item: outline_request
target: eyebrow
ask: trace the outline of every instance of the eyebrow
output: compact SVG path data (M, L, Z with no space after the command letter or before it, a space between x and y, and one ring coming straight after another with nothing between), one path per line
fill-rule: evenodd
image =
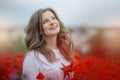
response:
M51 16L49 17L57 17L53 15ZM47 19L49 18L45 18L43 19Z

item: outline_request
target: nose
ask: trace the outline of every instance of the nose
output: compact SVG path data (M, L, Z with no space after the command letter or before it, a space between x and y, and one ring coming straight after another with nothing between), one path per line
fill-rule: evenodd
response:
M51 26L52 24L53 26L54 22L51 18L50 23Z

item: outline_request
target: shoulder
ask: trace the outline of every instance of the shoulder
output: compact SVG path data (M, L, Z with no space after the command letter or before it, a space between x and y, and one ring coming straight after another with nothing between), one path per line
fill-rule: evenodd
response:
M36 53L34 50L30 50L32 51L27 52L25 56L24 61L33 61L31 62L35 61L40 62L45 62L46 64L47 60L46 58L41 52L37 52L37 53L37 57L35 53Z
M34 60L35 56L34 54L34 51L29 51L28 53L27 51L23 61L23 65L27 64L31 64Z
M34 56L34 51L32 50L27 52L26 53L24 60L25 59L29 59L34 57L35 55Z

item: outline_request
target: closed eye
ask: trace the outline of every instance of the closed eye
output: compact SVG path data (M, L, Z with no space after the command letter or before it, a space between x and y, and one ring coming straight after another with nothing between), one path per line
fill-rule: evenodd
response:
M52 16L52 19L56 19L56 17L54 16Z
M45 19L43 22L44 25L46 23L49 22L49 19Z

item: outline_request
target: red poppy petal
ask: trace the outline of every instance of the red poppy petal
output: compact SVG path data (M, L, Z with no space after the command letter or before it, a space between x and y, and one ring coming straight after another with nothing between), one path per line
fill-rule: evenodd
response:
M36 78L37 79L44 79L44 76L40 71Z

